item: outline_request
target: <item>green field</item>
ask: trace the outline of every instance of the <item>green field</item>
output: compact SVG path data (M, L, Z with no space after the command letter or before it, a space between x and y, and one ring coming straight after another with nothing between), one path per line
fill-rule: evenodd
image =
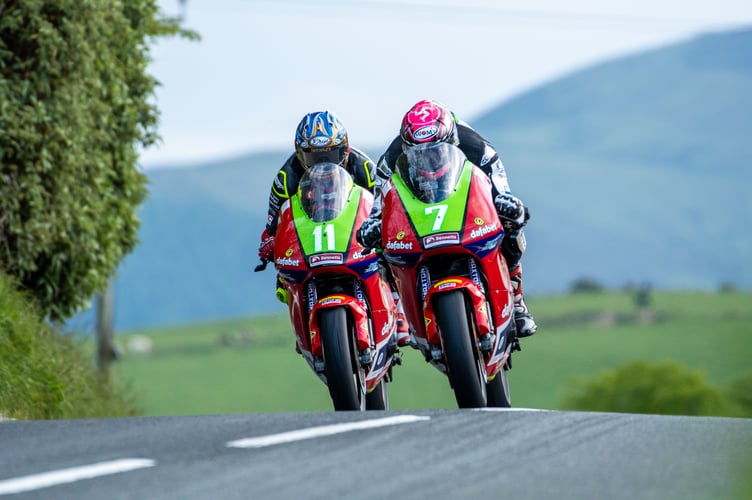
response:
M528 303L539 325L539 333L522 341L522 351L514 354L513 367L509 375L513 405L517 407L559 409L572 380L594 377L604 370L637 360L650 362L675 361L703 373L708 382L723 387L738 377L752 374L752 293L723 293L655 292L649 307L637 308L633 294L625 292L528 298ZM294 348L294 339L287 317L278 315L178 328L121 333L116 337L125 355L116 365L117 380L132 387L145 415L193 415L197 414L319 411L332 410L328 392ZM456 404L445 376L424 362L419 352L408 348L403 357L403 364L394 368L394 380L389 386L390 409L455 408ZM137 341L146 338L152 343L150 352L136 352Z

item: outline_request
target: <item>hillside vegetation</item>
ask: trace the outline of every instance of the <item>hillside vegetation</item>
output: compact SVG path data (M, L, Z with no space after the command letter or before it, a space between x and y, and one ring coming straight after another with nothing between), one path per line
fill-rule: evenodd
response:
M747 196L752 174L747 167L748 138L752 133L752 29L701 36L672 46L636 54L579 71L526 92L476 117L464 116L461 109L454 110L496 144L507 167L513 191L527 202L533 216L526 230L528 247L524 261L527 294L546 295L564 292L573 281L587 275L613 288L649 281L655 288L715 290L724 282L745 290L752 289L752 268L747 264L752 250L752 235L743 229L752 225L752 197ZM259 236L265 220L269 186L276 171L291 151L272 151L178 169L148 171L150 196L142 210L141 244L121 265L116 286L118 329L145 328L285 311L274 299L274 272L253 273ZM372 145L367 152L376 158L386 145ZM91 324L82 318L78 325Z
M29 299L17 292L7 276L0 272L0 415L7 418L28 419L82 418L136 415L139 411L134 400L125 387L113 386L100 378L94 367L93 357L87 354L80 341L61 334L39 319L37 312L30 306Z
M664 380L652 379L646 387L666 390L673 405L684 405L687 398L701 397L701 402L673 408L698 408L707 414L752 415L752 403L733 408L721 403L735 386L749 392L752 375L752 311L748 310L752 294L674 293L655 293L649 306L637 307L632 291L536 297L529 304L536 309L540 332L522 342L522 352L515 353L510 378L513 406L552 409L573 409L588 409L587 400L581 397L583 385L596 380L606 371L640 361L650 367L658 365L657 374L669 373L672 381L688 381L683 395L679 385L667 386ZM253 318L164 329L127 332L119 338L125 356L116 368L121 381L131 384L146 415L175 415L304 411L332 411L327 390L296 351L287 315L266 315ZM388 386L391 409L457 408L446 378L425 362L417 351L409 349L403 353L404 364L394 368L394 381ZM654 408L664 400L653 398L642 403L633 400L633 408ZM674 363L684 368L661 371L662 363ZM711 408L703 404L708 399L717 403ZM645 388L645 376L636 379Z

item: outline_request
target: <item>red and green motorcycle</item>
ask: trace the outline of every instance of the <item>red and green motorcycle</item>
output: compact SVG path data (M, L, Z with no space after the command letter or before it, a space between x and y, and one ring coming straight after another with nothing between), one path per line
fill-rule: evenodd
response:
M519 348L513 316L513 294L506 263L499 248L505 231L493 203L491 181L479 168L468 161L460 149L448 143L429 143L411 148L398 158L393 175L384 189L382 225L382 244L383 254L395 278L409 323L413 326L416 345L427 361L447 376L459 408L492 406L507 407L511 405L507 372L511 365L511 352Z
M355 240L355 231L369 214L373 201L372 193L354 184L349 172L332 162L313 165L301 178L298 193L290 198L280 211L274 250L274 263L283 288L282 299L287 302L296 339L296 349L306 360L314 372L327 386L335 410L389 409L386 383L390 380L396 348L396 307L389 284L382 278L375 251L367 251Z

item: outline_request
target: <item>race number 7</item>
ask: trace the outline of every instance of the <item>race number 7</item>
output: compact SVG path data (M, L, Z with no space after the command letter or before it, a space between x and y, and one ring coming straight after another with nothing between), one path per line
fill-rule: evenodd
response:
M425 215L429 215L434 212L437 212L434 220L432 230L436 231L440 229L449 205L441 204L443 205L438 205L430 206L425 208Z

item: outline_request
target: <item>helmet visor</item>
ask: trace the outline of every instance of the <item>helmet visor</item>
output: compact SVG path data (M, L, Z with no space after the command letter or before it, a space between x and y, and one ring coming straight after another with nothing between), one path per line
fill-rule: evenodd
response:
M318 149L304 149L301 153L304 167L308 168L319 163L333 163L341 166L345 166L345 162L347 155L347 147L334 147L336 148Z

